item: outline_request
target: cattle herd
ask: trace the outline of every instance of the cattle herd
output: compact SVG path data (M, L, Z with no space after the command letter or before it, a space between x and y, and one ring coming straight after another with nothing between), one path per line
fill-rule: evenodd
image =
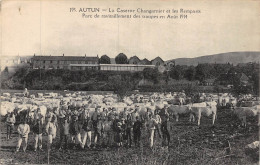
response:
M157 109L167 108L169 114L174 116L177 123L179 119L179 115L184 114L190 114L190 121L195 121L195 117L199 126L200 122L202 116L208 116L212 115L212 124L214 125L217 115L217 111L218 107L225 107L233 111L235 115L241 119L242 124L246 124L246 117L256 116L258 114L260 101L251 95L242 95L237 98L233 97L232 95L227 93L213 94L207 94L203 93L199 94L199 99L195 102L191 97L187 97L184 92L164 93L140 94L134 94L127 96L120 102L116 94L97 95L93 94L88 94L85 92L66 93L64 96L58 93L41 93L29 95L28 91L26 89L26 93L15 93L11 95L10 93L3 93L1 97L1 116L5 116L8 113L14 112L18 119L20 114L25 114L28 120L34 120L36 113L40 113L43 116L45 116L48 108L57 114L60 108L66 110L70 107L75 107L79 113L87 108L91 116L97 106L100 113L104 110L110 111L113 110L113 112L119 114L126 110L130 113L136 109L140 116L145 116L147 112L152 113Z
M158 115L158 111L166 112L169 117L174 117L176 122L178 122L180 117L189 115L189 122L195 122L199 126L204 117L212 117L212 126L217 119L218 109L223 107L228 111L232 111L232 113L240 119L242 125L246 127L246 118L257 117L260 107L260 102L257 97L253 97L252 95L242 95L238 97L235 97L230 94L226 93L213 94L207 93L200 93L195 96L190 97L186 96L185 92L153 93L148 94L138 93L126 96L121 101L116 94L105 94L101 95L95 94L89 94L86 92L77 92L62 94L53 92L32 94L30 94L26 89L24 93L16 93L12 94L8 93L3 93L1 97L1 116L7 116L11 113L15 115L17 125L25 120L30 124L39 121L39 115L42 123L46 123L47 117L51 113L59 118L63 118L65 114L71 118L71 121L76 116L79 121L84 123L85 119L92 118L94 114L102 117L111 115L127 117L132 115L132 119L137 117L144 123L149 123L154 116L154 122L156 119L155 115ZM151 127L151 129L157 129L157 127ZM161 120L165 120L163 116ZM161 129L165 129L162 126Z

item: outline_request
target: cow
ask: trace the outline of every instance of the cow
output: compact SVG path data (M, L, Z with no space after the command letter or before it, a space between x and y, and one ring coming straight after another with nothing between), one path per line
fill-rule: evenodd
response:
M216 117L217 109L216 105L211 105L207 106L191 106L191 113L197 117L198 122L198 126L200 126L200 122L201 118L202 115L207 116L213 115L212 116L212 125L214 125Z
M247 126L247 117L254 117L259 113L260 109L260 105L255 105L257 106L249 107L235 107L233 113L234 111L234 113L241 121L241 125L245 127Z
M191 110L190 112L190 106L188 105L181 105L183 106L175 105L170 105L167 110L168 110L169 114L171 114L175 116L176 120L177 123L179 120L179 115L184 114L190 114ZM190 122L191 120L191 115L190 117Z

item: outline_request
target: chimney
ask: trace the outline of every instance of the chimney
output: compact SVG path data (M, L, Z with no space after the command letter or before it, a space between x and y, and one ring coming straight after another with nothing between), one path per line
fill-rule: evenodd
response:
M63 56L64 58L64 53Z
M35 52L34 55L35 57Z
M85 57L86 59L86 55L85 53Z

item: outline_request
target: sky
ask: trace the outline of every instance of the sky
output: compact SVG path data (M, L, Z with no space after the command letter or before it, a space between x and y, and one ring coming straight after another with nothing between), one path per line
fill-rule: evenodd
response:
M101 56L105 54L112 58L120 53L124 53L129 57L136 55L141 59L146 58L150 60L158 56L165 60L180 58L195 57L228 52L245 51L260 51L260 13L260 1L240 0L215 1L213 0L207 1L203 0L195 1L166 0L154 1L148 1L144 0L138 1L131 0L115 1L87 1L81 0L71 1L57 0L53 1L49 0L36 1L28 0L3 0L1 6L1 38L1 54L4 56L30 56L34 54L39 55L46 55L59 56L63 54L69 56ZM135 9L139 8L146 9L178 10L183 9L188 10L201 10L200 14L188 14L188 19L143 19L123 18L119 19L113 18L83 18L79 10L81 8L120 9ZM70 8L76 8L77 12L70 12ZM97 14L108 14L108 12L101 12Z

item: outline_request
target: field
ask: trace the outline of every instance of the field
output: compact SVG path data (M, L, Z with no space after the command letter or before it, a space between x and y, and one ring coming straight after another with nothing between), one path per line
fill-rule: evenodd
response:
M133 147L128 149L124 147L120 148L115 148L105 149L101 148L97 149L86 149L82 150L78 149L70 149L67 151L59 151L57 146L59 141L59 135L54 141L54 149L50 152L49 161L50 164L197 164L201 165L206 164L215 164L219 165L223 164L239 164L243 165L248 164L257 164L257 160L251 157L246 155L244 149L246 145L259 139L257 121L256 119L251 120L247 129L239 127L237 118L232 118L231 110L219 109L215 127L210 126L211 119L206 117L202 117L201 127L197 127L195 123L189 124L187 116L180 117L180 122L176 123L172 118L171 123L171 142L168 149L161 147L161 140L157 134L155 147L152 151L149 147L147 140L148 135L145 130L142 135L141 146L140 148ZM46 146L47 141L46 136L44 136L43 145L43 151L33 152L33 135L30 133L27 152L25 153L21 151L17 153L14 152L17 141L17 133L14 134L12 139L7 141L5 124L1 121L1 143L0 158L1 164L47 164L48 160ZM225 150L226 144L229 140L231 148L231 153L227 155Z

